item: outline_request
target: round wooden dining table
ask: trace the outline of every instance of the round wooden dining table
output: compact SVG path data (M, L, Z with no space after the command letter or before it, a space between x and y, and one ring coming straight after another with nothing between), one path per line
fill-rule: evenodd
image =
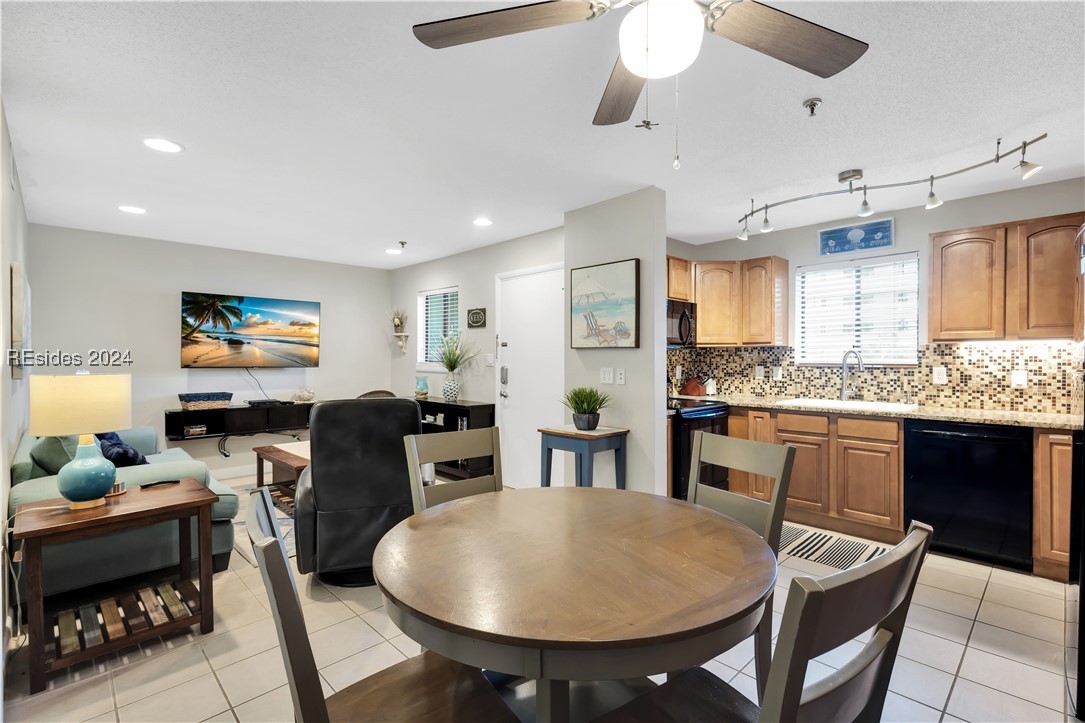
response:
M373 557L374 577L384 598L387 614L401 630L425 648L466 664L536 680L536 712L538 721L561 721L569 718L569 681L617 680L675 671L700 665L752 635L776 579L776 556L756 532L724 514L683 501L637 492L603 488L561 487L510 490L473 496L438 505L401 522L380 540Z

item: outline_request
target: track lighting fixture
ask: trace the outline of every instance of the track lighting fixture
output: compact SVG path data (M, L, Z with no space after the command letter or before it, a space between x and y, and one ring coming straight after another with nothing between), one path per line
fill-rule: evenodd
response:
M873 210L869 204L866 197L867 191L866 185L863 186L863 201L857 213L857 216L862 217L867 217L873 214Z
M943 202L934 192L933 188L934 182L934 178L933 174L930 178L930 189L925 206L926 210L930 210L941 206Z
M944 202L934 193L934 181L940 180L972 171L988 165L999 163L1002 157L1021 152L1021 160L1014 169L1020 169L1022 180L1026 180L1042 169L1041 165L1026 160L1025 155L1028 146L1033 145L1047 138L1047 132L1025 142L1001 155L999 138L994 156L975 164L949 172L918 179L875 185L863 185L863 201L857 212L857 216L865 218L873 214L873 210L867 199L867 190L873 191L929 183L929 191L925 206L927 210L939 207ZM862 169L849 169L838 174L838 182L848 184L847 189L837 189L799 196L762 205L765 215L761 228L762 233L766 233L774 229L768 218L768 209L796 202L846 193L853 193L857 182L863 179ZM748 220L757 212L751 199L751 211L738 219L744 231L737 237L745 241L748 236Z
M1021 169L1021 180L1023 181L1028 179L1044 168L1042 165L1031 162L1025 160L1025 155L1028 142L1023 140L1022 145L1022 155L1021 162L1015 167Z
M740 240L744 241L748 240L748 225L745 220L743 227L737 237Z

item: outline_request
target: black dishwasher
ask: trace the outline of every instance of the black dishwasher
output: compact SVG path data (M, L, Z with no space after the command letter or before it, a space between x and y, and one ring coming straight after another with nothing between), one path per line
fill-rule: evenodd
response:
M1032 525L1033 503L1032 429L1025 427L905 420L905 472L904 497L906 525L914 519L932 525L934 532L931 549L992 564L1028 571L1032 571Z

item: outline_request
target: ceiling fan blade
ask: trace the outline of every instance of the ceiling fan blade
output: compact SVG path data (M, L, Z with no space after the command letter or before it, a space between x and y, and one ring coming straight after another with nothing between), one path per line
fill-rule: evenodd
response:
M547 0L547 1L415 25L413 31L417 39L429 47L439 49L524 32L582 21L593 18L593 4L587 0Z
M593 121L593 125L609 125L621 123L629 120L642 92L645 83L645 79L630 72L624 65L619 55L616 62Z
M850 66L866 52L868 44L785 12L751 0L743 0L727 5L722 15L712 26L713 32L747 47L824 78L830 77Z

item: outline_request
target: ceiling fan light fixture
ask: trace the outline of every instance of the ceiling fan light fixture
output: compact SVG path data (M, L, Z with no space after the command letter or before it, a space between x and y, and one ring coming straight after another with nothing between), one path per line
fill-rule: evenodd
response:
M619 43L622 62L630 72L642 78L655 79L670 77L688 68L697 59L705 31L704 17L700 8L694 0L646 0L630 11L623 20L619 32Z

